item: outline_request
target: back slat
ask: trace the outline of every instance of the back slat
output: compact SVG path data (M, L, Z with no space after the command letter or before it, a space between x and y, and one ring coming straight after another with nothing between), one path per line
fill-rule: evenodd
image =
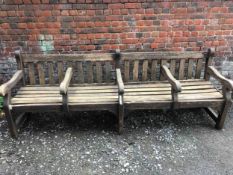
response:
M87 83L93 83L93 71L92 62L88 61L90 62L87 62Z
M167 60L161 60L160 71L160 80L164 80L165 79L161 72L161 68L162 66L167 64Z
M29 70L29 79L30 85L35 85L35 70L34 63L30 63L28 64Z
M170 70L173 76L174 74L175 76L176 64L176 60L171 60L170 65Z
M61 83L63 79L63 62L58 62L58 77L59 83Z
M102 81L102 67L101 62L96 62L96 77L97 83L101 83Z
M112 72L115 65L112 54L75 54L71 55L63 54L49 54L45 55L39 54L34 54L22 55L22 59L23 63L26 81L30 84L38 84L38 79L40 84L58 84L63 80L64 74L68 67L73 67L73 75L71 83L107 83L115 81L115 74ZM134 52L124 53L123 51L120 64L124 82L135 81L154 81L161 78L163 80L160 70L161 65L169 63L171 72L176 79L193 78L200 78L203 67L199 61L200 58L204 62L204 57L202 53L198 52ZM33 69L32 62L35 67L34 74L32 73ZM197 65L194 70L193 63L197 63Z
M157 69L157 60L152 60L151 69L151 79L152 81L156 80L156 76L157 72L156 73Z
M133 80L136 81L138 80L138 74L139 62L137 59L135 62L134 60L133 74Z
M143 63L143 68L142 72L143 70L142 75L142 81L146 81L147 80L148 66L148 60L144 60Z
M40 85L45 85L45 76L43 67L42 63L38 63L37 66L38 70L39 80Z
M198 59L197 64L196 72L195 77L197 79L199 79L201 75L202 66L203 64L203 60L202 59Z
M179 80L183 80L184 78L184 73L185 63L185 59L181 59L180 61L179 68Z
M130 66L130 65L129 61L125 61L124 64L124 81L128 82L129 80Z
M82 62L78 61L80 62L77 62L77 79L78 83L84 83L83 67Z
M52 85L55 83L54 78L54 73L53 62L49 62L48 64L48 68L49 80L49 84Z
M187 78L190 79L193 77L193 65L194 63L192 59L189 59L188 66L188 73Z
M105 65L105 74L106 74L105 78L106 82L110 82L111 80L111 66L110 62L106 62Z

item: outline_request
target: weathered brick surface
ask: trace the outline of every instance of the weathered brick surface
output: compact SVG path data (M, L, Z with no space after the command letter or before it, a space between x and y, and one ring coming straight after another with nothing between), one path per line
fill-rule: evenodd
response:
M106 52L118 48L124 51L159 51L163 50L174 51L178 51L205 50L210 47L215 47L217 56L215 64L225 75L232 78L233 74L232 72L233 28L233 1L220 0L216 1L208 0L201 1L167 0L168 1L156 0L0 0L0 42L1 70L0 74L5 76L6 70L3 63L12 61L5 58L10 57L15 50L20 50L31 53L43 52L48 53L54 52L59 53L66 53L87 51Z

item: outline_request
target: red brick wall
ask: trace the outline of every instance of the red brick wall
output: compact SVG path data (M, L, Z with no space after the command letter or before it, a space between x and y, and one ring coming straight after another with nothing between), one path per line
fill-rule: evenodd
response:
M114 50L118 48L127 51L145 51L168 50L176 51L191 50L204 50L209 47L215 47L218 55L231 54L233 47L233 1L228 1L196 0L195 2L187 1L172 0L164 2L160 0L0 0L0 55L7 55L15 50L20 49L27 52L70 52L91 51L95 50L102 51Z

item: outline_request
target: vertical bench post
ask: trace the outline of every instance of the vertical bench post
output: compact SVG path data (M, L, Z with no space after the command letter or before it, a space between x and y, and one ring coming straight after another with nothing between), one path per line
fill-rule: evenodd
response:
M116 77L116 82L118 86L118 131L120 135L123 131L124 123L124 86L122 78L120 69L120 65L121 57L120 50L116 50L115 55L114 53L113 57L115 61Z

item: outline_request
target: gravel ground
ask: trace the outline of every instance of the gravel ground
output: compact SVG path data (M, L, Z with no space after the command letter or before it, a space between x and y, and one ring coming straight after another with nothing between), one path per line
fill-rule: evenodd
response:
M115 130L116 120L111 113L105 112L75 113L72 120L69 120L60 114L36 114L30 115L29 120L21 129L18 140L14 140L9 137L5 120L0 122L0 174L69 174L112 174L110 175L119 174L145 175L156 174L193 174L197 175L220 174L233 174L233 112L231 112L226 122L225 129L219 131L214 129L214 124L204 111L195 109L197 110L157 111L135 111L125 118L125 130L123 135L118 135Z

